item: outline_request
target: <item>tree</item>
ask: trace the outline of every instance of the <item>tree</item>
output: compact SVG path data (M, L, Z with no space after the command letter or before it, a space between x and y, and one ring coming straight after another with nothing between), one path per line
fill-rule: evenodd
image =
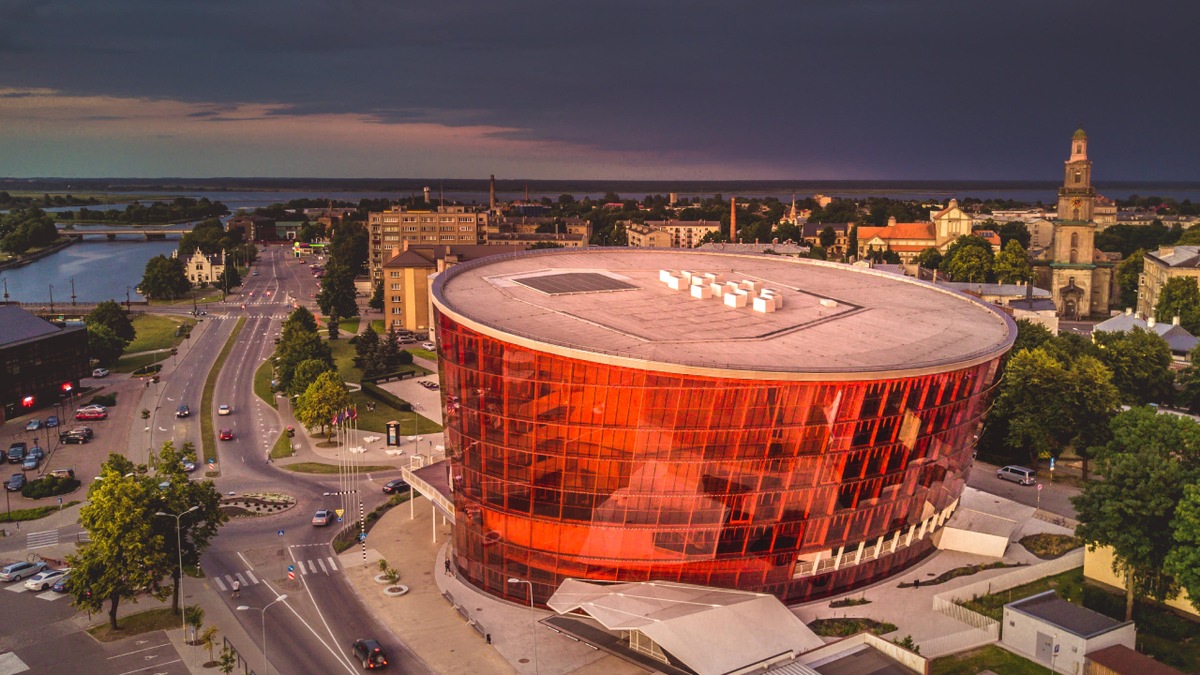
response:
M216 645L216 638L220 631L216 626L209 626L201 632L198 641L208 651L210 662L213 661L213 650Z
M101 324L93 324L86 327L88 342L88 349L90 357L99 361L102 365L110 366L118 361L128 343L120 337L108 326Z
M1030 233L1026 224L1020 221L1011 221L1001 224L997 229L997 233L1001 240L1001 246L1005 248L1010 241L1017 241L1024 250L1028 250L1030 245L1031 237Z
M205 611L199 604L195 604L186 608L184 612L185 618L185 623L192 628L193 639L199 634L204 620ZM191 644L197 644L194 640Z
M132 462L118 454L112 454L101 467L101 477L90 486L87 503L80 509L79 523L89 534L90 544L66 559L73 572L68 581L68 591L76 607L95 612L102 611L105 600L110 603L108 614L110 628L117 630L117 607L122 600L136 601L137 594L145 588L154 598L165 599L168 592L161 584L163 569L169 564L168 549L161 533L157 531L148 510L152 492L158 488L153 480L137 473Z
M918 265L923 268L929 270L938 270L944 257L935 247L930 247L925 249L918 255L917 260Z
M1013 284L1030 281L1032 277L1032 271L1026 250L1015 240L1010 240L999 254L995 256L992 269L998 283L1007 284Z
M318 329L318 325L314 316L306 307L300 306L293 311L284 322L282 328L286 329L290 326L298 326L315 333Z
M146 264L143 278L139 287L142 294L150 299L176 299L184 295L191 287L185 273L183 261L177 258L169 258L163 255L158 255L150 259Z
M1164 560L1164 569L1187 593L1194 608L1200 610L1200 485L1184 485L1182 498L1177 506L1172 526L1174 545Z
M1173 277L1168 280L1161 290L1153 312L1158 322L1168 323L1172 322L1174 317L1179 316L1182 327L1194 335L1200 334L1200 288L1195 277Z
M226 263L221 273L217 277L214 283L215 286L225 291L238 287L242 284L240 273L236 265L231 259L227 258Z
M1189 353L1188 364L1179 374L1178 381L1181 388L1178 397L1179 404L1194 414L1200 413L1200 343Z
M352 401L347 389L336 371L327 371L318 376L299 398L295 407L297 419L309 429L317 428L323 432L330 427L332 418L339 412L349 407Z
M820 231L818 239L820 246L825 249L828 249L836 244L837 234L835 230L832 226L826 226Z
M95 324L107 326L127 344L136 338L136 331L125 309L113 300L106 300L98 304L84 319L84 323L89 326Z
M1085 482L1081 493L1072 499L1080 522L1075 533L1092 547L1107 546L1114 550L1114 571L1124 572L1126 583L1126 620L1131 620L1136 595L1148 595L1160 600L1172 594L1172 579L1163 573L1167 558L1175 544L1172 527L1178 504L1184 499L1184 487L1200 482L1200 425L1187 418L1159 413L1146 406L1119 413L1111 423L1112 439L1096 453L1098 471L1105 480Z
M994 253L988 241L976 235L961 235L947 249L938 269L952 280L982 283L991 279Z
M1170 371L1172 360L1169 346L1163 338L1155 333L1136 327L1132 331L1122 332L1097 331L1092 334L1093 340L1100 349L1100 360L1113 372L1113 382L1120 393L1122 403L1135 406L1153 402L1157 403L1170 402L1174 394L1173 377Z
M281 388L295 395L303 392L293 384L295 370L302 362L316 359L333 368L332 354L329 347L315 331L310 332L299 330L289 332L285 330L276 349L276 369Z
M338 340L340 336L340 317L335 313L328 317L327 328L328 336L330 340Z
M1054 338L1053 334L1042 324L1033 322L1027 319L1018 319L1016 322L1018 333L1010 354L1014 355L1024 350L1030 350L1040 347Z
M1119 302L1121 307L1131 308L1137 305L1139 279L1144 270L1144 257L1145 253L1144 249L1139 249L1119 263L1116 269L1117 282L1120 290Z
M186 443L177 450L171 441L166 441L155 456L156 464L155 489L151 494L152 500L148 507L149 516L164 541L168 559L166 570L159 570L172 578L172 612L179 613L180 570L178 565L181 551L184 566L197 566L201 556L228 518L220 508L220 496L211 480L191 481L183 466L183 460L195 460L195 450L191 443ZM193 507L200 507L179 519L179 530L177 536L175 519L155 514L160 513L179 514ZM178 549L177 542L183 546Z
M218 664L218 669L226 675L229 675L234 669L236 665L236 659L235 652L229 647L224 647L221 652Z
M297 366L292 376L292 382L293 390L299 392L303 392L322 374L334 369L328 362L318 359L310 359L302 362Z
M361 368L363 359L371 356L380 344L379 335L369 323L365 330L361 333L351 338L351 344L355 346L356 357L355 361L357 366Z
M368 303L369 308L373 310L382 312L384 308L384 285L382 280L379 280L374 283L372 295Z
M354 274L348 267L334 258L326 268L326 274L321 282L321 286L316 298L319 307L325 315L335 315L346 318L359 315L358 309L355 297Z
M219 253L229 245L236 243L230 239L228 234L219 218L211 218L202 221L194 226L193 231L183 234L178 249L180 258L189 257L197 249L206 255L214 255Z

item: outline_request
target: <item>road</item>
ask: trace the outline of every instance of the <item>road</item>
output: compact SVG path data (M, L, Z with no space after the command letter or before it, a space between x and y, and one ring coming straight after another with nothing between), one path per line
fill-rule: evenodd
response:
M968 481L969 486L1025 505L1039 507L1044 511L1074 519L1077 513L1068 499L1079 493L1078 489L1059 483L1052 483L1041 471L1037 477L1041 490L1036 484L1027 486L996 477L996 466L975 460Z

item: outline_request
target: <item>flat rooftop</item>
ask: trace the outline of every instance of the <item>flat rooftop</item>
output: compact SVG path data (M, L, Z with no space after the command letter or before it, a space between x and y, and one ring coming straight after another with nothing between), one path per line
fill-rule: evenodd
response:
M605 363L678 372L718 374L710 371L741 371L741 376L760 379L857 379L873 373L889 377L932 372L989 360L1009 349L1016 334L1015 324L998 310L965 295L918 280L840 264L770 255L735 254L710 251L592 248L538 251L489 257L451 267L434 281L434 302L443 313L474 330L532 348ZM724 297L694 298L683 271L696 276L717 275L726 283L752 282L745 307L727 306ZM754 311L752 304L765 288L782 297L781 306L770 312ZM680 277L678 291L663 280L666 273ZM705 277L705 287L716 277Z

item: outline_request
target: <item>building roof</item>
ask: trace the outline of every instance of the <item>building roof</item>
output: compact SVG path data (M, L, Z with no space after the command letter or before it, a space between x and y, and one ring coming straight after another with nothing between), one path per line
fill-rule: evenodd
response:
M641 582L602 584L567 578L547 602L548 606L560 614L583 611L610 631L637 630L644 634L681 663L700 675L727 673L770 660L788 652L799 653L822 646L823 642L773 595L669 582Z
M428 251L429 255L425 255L418 251L413 249L409 249L398 253L383 263L382 267L389 268L435 268L436 264L435 259L432 255L432 251Z
M915 223L902 223L881 227L859 227L858 232L858 238L861 243L876 237L886 240L895 239L921 239L936 240L934 226L931 222L917 222Z
M1099 331L1114 332L1126 332L1138 328L1156 333L1166 341L1173 353L1189 353L1200 341L1180 325L1173 323L1152 322L1141 318L1131 312L1127 312L1108 319L1093 326L1093 332Z
M817 237L826 228L832 228L837 233L846 233L849 228L849 223L814 223L806 222L801 225L802 229L802 236L809 237Z
M745 255L697 250L591 248L546 250L491 257L451 268L434 283L433 298L438 309L469 328L532 349L633 368L724 377L802 380L856 379L869 375L900 377L981 363L1008 351L1015 336L1015 324L997 309L961 294L909 278L834 263L773 255ZM694 298L688 290L673 290L661 279L667 271L721 274L727 282L750 280L780 292L783 306L771 313L727 306L720 298ZM518 282L529 277L583 272L597 274L632 285L634 289L595 293L545 294Z
M1132 622L1121 622L1099 613L1063 600L1057 596L1055 591L1051 590L1005 605L1005 609L1010 609L1035 618L1085 639L1104 634Z
M1138 652L1124 645L1114 645L1085 654L1090 662L1104 667L1119 675L1182 675L1182 671L1176 669Z
M985 240L995 248L999 248L1001 245L1001 238L995 231L989 230L975 230L972 234Z
M1083 128L1081 127L1074 132L1072 140L1087 140L1087 135Z
M1145 255L1166 266L1176 268L1200 268L1200 246L1183 245L1179 246L1163 247L1154 252L1149 252Z
M1029 285L1019 284L983 283L946 281L939 279L937 284L962 292L966 292L981 295L1008 297L1025 298L1030 289ZM1032 298L1051 298L1051 292L1042 288L1032 287Z
M670 220L662 221L651 221L647 220L645 224L652 227L672 227L695 228L703 228L708 229L720 227L720 221L708 221L704 220L692 221Z
M0 346L5 346L27 340L57 333L62 329L16 305L0 306Z

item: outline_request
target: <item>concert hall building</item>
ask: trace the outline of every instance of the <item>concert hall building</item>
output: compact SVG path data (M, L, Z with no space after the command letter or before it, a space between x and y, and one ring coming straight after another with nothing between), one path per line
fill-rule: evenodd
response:
M939 532L956 508L971 466L973 443L991 396L1001 358L1013 345L1016 324L1000 311L967 296L906 277L843 265L781 256L629 249L543 250L491 257L456 265L436 277L433 290L454 521L453 563L461 577L492 594L527 603L525 579L542 605L565 579L679 582L771 593L789 604L840 593L899 572L932 552Z

